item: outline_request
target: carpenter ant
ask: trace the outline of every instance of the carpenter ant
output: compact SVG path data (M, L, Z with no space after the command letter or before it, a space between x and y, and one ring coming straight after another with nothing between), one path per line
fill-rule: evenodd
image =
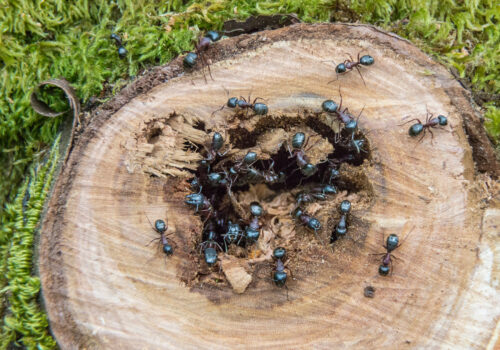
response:
M221 36L218 32L212 31L208 31L205 36L199 39L196 45L196 53L192 52L188 53L183 60L183 64L185 68L193 68L196 64L199 57L202 62L203 66L207 66L211 79L214 80L211 74L210 67L206 60L203 53L207 50L211 43L215 42L220 40ZM204 74L205 81L206 83L206 78Z
M401 246L403 242L399 243L399 237L395 234L390 234L387 238L386 243L382 246L386 249L386 253L372 254L373 255L383 255L382 263L379 267L379 274L383 276L387 276L390 272L392 273L393 268L392 263L392 258L396 258L391 252ZM413 230L414 226L408 233L405 238L406 239ZM383 237L384 239L384 234Z
M335 69L337 76L337 81L338 79L338 74L346 73L349 69L349 71L355 68L358 72L365 86L366 86L366 83L364 79L358 66L360 65L367 66L371 65L375 62L373 57L369 55L365 55L360 58L359 54L358 52L357 61L354 60L350 54L348 54L350 60L346 60L342 63L338 64Z
M227 232L223 235L224 243L226 249L225 250L227 253L227 246L229 243L229 245L233 243L240 244L241 240L244 236L242 232L241 228L238 223L233 224L229 219L227 226Z
M288 299L288 288L286 284L287 279L288 275L286 271L287 269L291 276L291 272L290 269L286 268L283 260L286 256L286 252L285 248L279 247L273 251L273 257L276 261L276 265L275 269L271 271L271 276L272 280L277 287L285 287L287 292L287 301Z
M122 41L119 35L115 33L110 34L110 38L114 40L116 45L118 48L118 54L120 58L124 58L126 56L127 52L127 51L122 45Z
M315 234L318 240L324 245L323 241L319 236L317 232L321 227L321 223L317 219L306 214L303 211L300 207L298 207L293 211L292 216L294 219L298 219L300 223L301 224L314 231Z
M215 229L216 227L215 223L211 219L206 226L206 233L207 231L206 238L207 238L204 242L200 243L200 254L203 249L205 260L208 266L213 266L217 261L217 248L222 252L222 248L216 241L217 234Z
M310 163L308 156L305 153L305 148L309 140L309 138L306 139L305 133L299 132L294 134L292 138L292 143L293 153L290 149L288 145L287 146L290 156L289 158L296 158L296 163L301 172L304 176L309 177L315 174L318 169L316 165ZM314 145L311 145L310 149Z
M210 168L210 164L214 162L217 158L218 157L224 157L229 151L229 149L222 153L220 151L224 144L224 140L222 136L219 132L215 132L212 138L212 140L211 144L209 148L204 145L205 150L207 151L207 155L201 162L202 165L207 167Z
M212 172L207 175L207 180L209 184L210 185L214 187L228 185L228 176L227 171L222 172L224 173L216 173ZM222 177L225 173L226 177Z
M350 151L354 151L358 154L360 154L362 152L367 153L367 152L363 147L365 144L366 139L355 139L354 137L354 133L352 133L351 138L351 140L346 144L343 145Z
M255 242L259 239L260 233L259 217L263 214L263 209L258 202L252 202L250 205L250 210L252 217L249 224L245 229L245 234L246 242L251 244Z
M274 168L274 160L272 160L268 169L269 170L259 170L252 167L248 167L245 177L242 180L242 182L253 183L259 183L263 181L268 184L272 184L283 183L286 181L286 176L284 172L275 173Z
M337 190L334 185L322 185L318 187L313 188L309 193L305 192L301 192L297 194L296 198L297 204L297 208L302 203L308 203L312 202L316 200L326 200L328 194L336 194Z
M246 118L248 115L248 110L252 109L255 115L266 115L268 112L268 108L266 104L262 103L256 103L258 99L265 100L261 97L257 97L251 102L250 94L248 100L243 97L238 98L236 97L232 97L228 99L227 103L217 110L212 113L213 116L217 112L222 110L226 107L234 109L235 108L246 109ZM227 94L229 92L226 90Z
M409 135L413 137L418 135L423 132L422 136L418 142L422 140L425 135L426 130L430 131L431 137L431 141L433 138L433 134L431 128L434 128L438 126L446 126L448 123L447 117L439 114L437 118L433 118L433 114L427 111L427 114L425 123L422 123L419 119L415 118L408 121L399 125L403 125L413 121L417 121L418 123L412 125L409 129Z
M231 175L235 175L236 176L240 174L248 172L249 168L257 161L257 153L252 151L249 151L245 156L245 157L232 166L229 171Z
M332 100L327 100L322 103L322 108L324 112L331 114L335 114L340 121L344 124L344 129L348 131L348 133L353 133L357 130L359 117L360 117L365 107L363 107L355 121L354 117L350 113L347 107L342 110L342 101L343 101L341 93L340 87L339 85L340 105L338 105Z
M350 211L351 209L351 205L350 201L346 200L345 200L343 201L342 201L339 207L340 212L342 213L339 222L336 227L334 232L332 234L331 238L330 243L332 243L340 236L344 236L347 232L347 215Z
M168 235L165 234L168 228L168 219L166 224L162 219L159 219L155 221L154 226L150 223L153 228L156 232L160 234L160 237L156 238L153 239L148 245L157 240L159 241L159 243L162 247L162 249L165 254L165 255L169 256L173 254L174 250L172 246L169 242L167 238L167 236L174 234L172 232ZM171 242L174 243L175 245L175 242ZM149 222L149 217L148 220Z
M213 208L212 205L208 199L201 193L202 188L201 186L198 193L192 193L188 195L186 195L186 199L185 202L186 204L194 206L196 208L195 213L197 213L201 207L202 211L208 211L209 213L209 218L213 212Z

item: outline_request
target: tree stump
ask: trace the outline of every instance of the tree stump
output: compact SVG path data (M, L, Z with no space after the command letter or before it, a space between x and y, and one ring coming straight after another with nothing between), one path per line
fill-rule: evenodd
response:
M369 26L336 24L300 25L226 39L212 45L206 53L213 81L204 66L184 73L181 57L142 76L96 112L77 139L69 159L56 184L41 231L39 268L44 300L53 333L62 348L190 348L403 348L492 348L498 345L498 321L500 314L498 286L499 271L498 228L500 213L498 186L490 177L498 174L498 164L488 158L489 174L476 174L472 148L463 127L476 131L475 147L482 146L482 157L490 157L492 151L482 140L469 95L448 72L404 39ZM259 243L247 249L232 247L227 254L219 253L220 267L208 268L198 250L204 223L183 200L191 191L187 180L193 177L213 132L220 131L231 149L226 157L235 160L254 149L264 161L279 151L299 129L311 137L310 160L319 165L338 145L331 141L340 128L336 119L322 112L321 103L329 98L339 102L339 85L344 105L355 115L365 107L359 119L360 135L366 139L366 154L361 152L357 164L342 164L338 194L306 207L323 224L317 238L312 232L293 223L289 214L295 193L302 187L270 189L262 185L235 192L231 201L243 217L250 201L259 199L266 211ZM425 119L427 108L431 113L448 115L449 125L418 141L408 135L409 124L401 126L403 116ZM226 109L215 112L232 96L248 96L264 98L270 112L262 117ZM370 254L384 253L383 234L397 233L405 242L396 250L392 275L378 275L379 257ZM158 236L147 220L168 219L169 239L176 244L174 256L166 258L147 242ZM280 244L288 249L288 290L273 285L270 275L273 268L272 249ZM375 57L375 65L360 68L366 85L355 70L337 77L332 59L338 63L361 52ZM353 203L347 236L322 246L319 239L327 242L339 218L338 205L346 197ZM366 286L375 289L372 299L364 296Z

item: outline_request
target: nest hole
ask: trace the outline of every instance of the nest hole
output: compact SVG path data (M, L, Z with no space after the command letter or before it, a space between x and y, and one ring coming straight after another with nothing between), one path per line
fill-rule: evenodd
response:
M366 209L370 202L371 188L363 167L365 160L369 160L371 152L369 142L364 133L359 129L353 134L343 130L337 133L330 126L323 123L314 114L303 118L284 116L267 116L260 119L251 132L240 126L227 129L228 138L222 147L236 148L243 152L255 148L261 135L274 129L283 129L287 132L307 127L330 144L333 151L325 155L324 160L316 164L317 171L306 177L298 166L297 157L291 155L291 139L286 140L277 150L260 158L250 165L244 165L246 170L232 175L231 170L243 164L243 159L229 159L218 154L215 159L199 165L190 181L196 180L198 184L192 188L194 193L200 193L210 202L211 208L201 210L196 214L202 217L203 229L193 238L192 257L196 260L189 271L182 271L183 280L194 290L204 293L214 302L232 296L230 283L220 261L213 267L208 267L205 263L203 254L199 254L199 244L207 241L210 228L216 232L214 242L223 249L217 248L219 257L235 259L252 279L245 293L254 293L269 288L276 288L269 277L259 271L273 272L272 250L278 246L284 246L288 252L288 266L294 275L311 274L311 264L315 264L311 256L337 263L342 254L356 254L356 247L364 241L364 234L353 231L366 231L367 225L363 220L353 218L358 210ZM318 217L323 227L316 233L295 221L294 232L285 234L280 231L265 235L266 243L247 241L243 235L252 217L249 212L250 201L258 201L266 212L259 219L261 234L265 229L269 233L272 229L291 221L290 209L298 206L292 202L300 192L313 193L320 187L328 184L337 187L337 193L302 205L305 212L311 217ZM353 204L353 209L347 221L351 238L332 236L341 214L338 209L340 202L348 198ZM242 232L241 238L230 244L224 239L230 225L238 224ZM283 210L269 207L282 198L285 204ZM196 150L206 160L210 158L205 149L200 147ZM214 172L220 175L221 184L209 179ZM330 173L333 167L341 174L332 180ZM259 180L250 177L250 173L258 175ZM341 251L336 258L332 251ZM322 246L319 240L323 240L326 245ZM280 174L284 174L284 178L280 180ZM207 149L214 149L212 144ZM309 144L304 151L306 155Z

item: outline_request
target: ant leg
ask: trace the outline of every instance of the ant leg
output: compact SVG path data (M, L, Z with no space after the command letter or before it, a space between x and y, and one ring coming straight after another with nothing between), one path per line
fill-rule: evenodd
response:
M319 235L318 236L317 230L314 230L315 235L318 240L320 241L323 246L325 245L324 242Z
M210 77L212 81L214 80L212 74L211 73L210 64L209 64L206 62Z
M348 53L347 54L349 57L351 61L352 62L357 62L355 61L354 61L353 57Z
M201 64L201 68L205 82L206 83L208 83L206 78L205 69L205 60L204 60L202 52L197 50L198 57L200 57Z
M358 66L355 66L355 67L357 70L363 82L365 87L366 87L366 83L362 75Z
M222 105L222 107L218 109L213 112L212 111L211 118L216 114L214 113L216 113L224 109L226 105L224 105L226 104Z
M329 84L333 82L338 81L339 77L339 75L336 71L336 79L330 81L326 84Z
M289 301L289 299L288 286L285 284L284 286L286 290L286 293L287 301Z
M223 251L222 247L216 242L212 242L221 250L219 251Z
M145 247L149 246L151 243L157 240L160 240L159 236L158 238L156 238L152 239L149 243L145 245Z
M422 137L418 140L417 144L418 144L422 141L425 136L426 130L426 129L425 127L422 135Z
M406 235L401 242L401 244L400 242L396 248L400 247L405 241L408 237L413 231L415 228L415 227L414 225L411 229Z
M256 97L253 102L252 104L256 104L254 103L258 100L267 101L266 99L260 97Z
M313 144L307 149L305 149L305 145L306 146L305 144L303 147L305 153L306 152L310 150L322 140L322 138L321 138ZM306 142L307 145L308 140L309 142L309 136Z
M400 124L397 125L400 126L404 125L413 121L417 121L419 123L423 125L423 123L417 118L412 118L414 119L409 120L404 123ZM403 120L407 117L405 117L401 120Z
M366 106L366 104L365 104L360 112L357 117L356 121L357 123L361 115L364 110L364 109Z
M433 147L433 133L430 128L429 126L429 130L428 130L431 135L431 144Z
M339 85L339 89L340 103L338 107L337 111L341 111L342 105L342 99L343 101L342 97L340 83Z

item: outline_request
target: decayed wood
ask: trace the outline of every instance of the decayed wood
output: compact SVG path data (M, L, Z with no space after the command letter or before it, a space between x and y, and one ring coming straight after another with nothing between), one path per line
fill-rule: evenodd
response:
M471 147L463 129L463 113L473 114L462 89L446 70L404 40L370 26L326 25L302 25L223 40L209 49L213 79L206 83L200 70L182 75L180 59L133 83L109 104L98 110L77 141L67 165L57 183L41 230L40 267L43 295L53 332L62 348L233 348L243 346L257 348L388 348L415 347L483 348L497 344L499 258L498 245L499 202L498 185L487 176L475 174ZM359 124L370 142L371 158L360 167L344 169L348 180L357 182L353 193L343 192L330 201L311 207L326 228L319 233L326 240L338 215L334 208L346 196L353 201L352 222L347 239L335 243L333 251L318 244L313 234L302 229L286 231L285 224L268 221L257 249L247 259L261 268L258 272L239 260L237 267L224 259L223 268L238 289L236 294L227 282L219 286L196 276L193 271L204 271L196 250L201 228L200 219L183 203L190 169L195 169L200 154L186 150L186 144L208 142L209 136L199 128L202 121L208 130L228 130L235 140L247 130L258 139L255 148L264 158L275 151L272 146L302 127L309 132L315 123L331 123L321 112L321 102L329 97L338 101L338 83L342 86L343 102L353 113L365 108ZM290 257L294 278L289 280L289 296L271 283L269 277L271 262L269 253L276 244L293 242L301 252ZM433 144L428 136L419 144L408 136L408 126L397 126L405 115L424 118L427 110L448 115L451 126L435 132ZM227 108L211 116L227 100L226 89L235 96L252 94L266 99L270 112L268 117L235 118ZM382 278L377 272L379 261L369 254L382 252L382 234L399 233L406 227L416 227L396 253L394 275ZM348 52L354 57L361 51L373 55L376 63L363 71L366 88L355 71L340 77L338 82L328 84L335 76L333 65L326 60L342 61ZM147 219L168 218L170 236L178 246L175 255L166 260L146 243L156 236ZM283 193L265 205L269 215L280 216L287 194ZM250 192L236 194L241 203L261 195L262 189L252 188ZM368 284L376 288L374 299L365 298L362 292ZM231 149L230 155L235 158L247 151L244 147ZM314 162L322 159L319 153L313 154ZM253 278L246 288L246 273Z

